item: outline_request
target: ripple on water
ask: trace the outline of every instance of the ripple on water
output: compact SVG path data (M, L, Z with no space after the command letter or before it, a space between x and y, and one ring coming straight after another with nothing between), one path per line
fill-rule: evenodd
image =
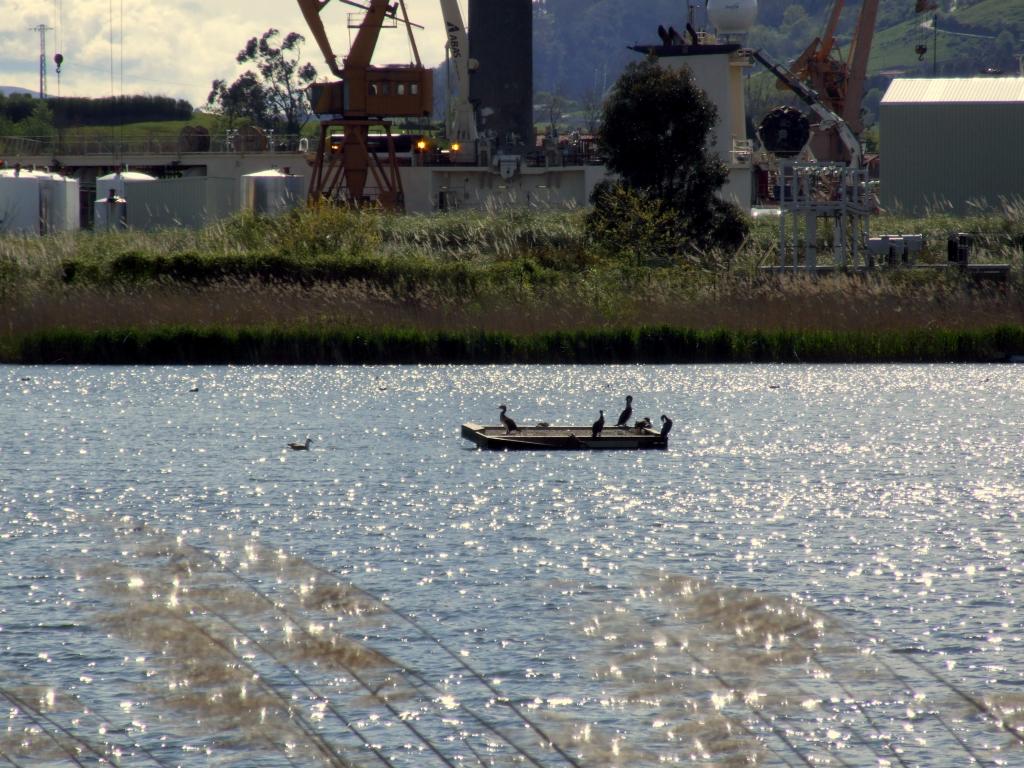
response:
M590 764L726 763L753 752L773 766L839 753L852 765L892 758L890 742L914 764L959 766L964 750L943 724L986 756L1006 742L958 702L948 683L985 698L1002 716L1016 719L1024 670L1019 609L1022 444L1012 415L1024 406L1019 367L945 366L505 366L0 368L0 396L8 440L0 449L0 637L12 724L0 752L24 763L67 759L40 731L63 723L104 750L139 743L188 764L282 765L265 735L295 762L331 758L332 747L375 760L363 737L401 765L430 764L428 743L468 759L474 750L500 761L533 744L486 732L490 721L519 734L524 724L494 696L506 697L550 736ZM615 414L632 393L636 417L670 414L676 422L670 451L636 453L489 453L470 449L457 435L461 420L495 422L501 402L517 420L590 424L600 408ZM309 602L336 581L335 602ZM285 447L308 436L314 441L308 454Z

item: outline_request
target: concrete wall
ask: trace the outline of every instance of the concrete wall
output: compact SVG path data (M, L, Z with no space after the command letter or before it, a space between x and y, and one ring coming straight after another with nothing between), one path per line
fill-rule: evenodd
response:
M441 167L401 168L407 211L411 213L430 213L444 208L455 209L475 209L500 208L512 206L546 208L587 207L594 186L607 175L603 166L579 166L560 168L524 168L507 179L489 169L476 167Z
M880 106L881 154L880 194L884 210L919 216L932 209L962 214L980 209L998 210L1001 199L1024 199L1024 103L887 103Z

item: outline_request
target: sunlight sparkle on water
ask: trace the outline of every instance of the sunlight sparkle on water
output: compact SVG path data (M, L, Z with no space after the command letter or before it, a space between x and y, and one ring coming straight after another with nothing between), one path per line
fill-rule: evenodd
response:
M382 675L374 683L408 700L401 711L424 725L434 701L449 729L473 731L467 705L490 711L493 694L400 621L380 618L383 605L411 614L511 701L522 701L597 765L615 759L637 765L687 760L695 743L710 765L753 748L769 766L796 759L752 713L759 708L795 724L803 753L826 760L834 747L855 765L891 763L868 735L864 712L894 722L892 739L918 765L958 766L959 744L912 701L886 664L900 664L932 711L946 712L977 748L1013 750L953 707L948 689L913 665L919 660L969 693L989 692L1006 713L1020 713L1018 690L1024 679L1024 623L1019 612L1023 448L1016 415L1024 411L1023 368L955 366L392 366L380 368L39 368L26 383L21 368L0 368L4 425L19 439L0 447L0 640L8 679L35 685L32 698L98 732L97 711L112 719L102 738L113 746L131 728L197 766L224 747L175 723L176 700L162 713L125 687L136 671L173 685L179 702L208 680L222 680L220 707L203 715L225 728L228 703L239 740L288 720L254 680L294 683L267 661L259 642L274 642L298 665L313 658L318 694L292 694L319 728L338 728L326 700L345 699L373 742L393 751L397 765L421 765L425 751L395 717L352 692L353 672L327 664L358 659L376 674L378 657L356 646L369 642L452 690L424 697ZM488 453L471 449L457 434L460 421L495 422L502 402L517 421L591 424L600 408L615 416L630 393L637 417L670 414L676 423L668 452ZM224 643L248 663L267 665L242 675L210 648L207 666L188 667L191 640L175 628L202 614L216 632L218 611L251 634ZM333 588L334 579L350 580L382 602ZM304 736L288 732L292 760L304 762ZM182 643L179 668L154 643ZM285 447L308 434L314 441L308 454ZM460 737L438 731L438 743L459 744Z

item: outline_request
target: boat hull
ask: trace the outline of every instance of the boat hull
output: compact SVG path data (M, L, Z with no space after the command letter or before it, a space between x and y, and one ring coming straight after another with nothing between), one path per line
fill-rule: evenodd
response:
M641 428L606 427L597 438L591 437L591 426L568 426L524 427L507 435L503 426L485 426L472 423L462 424L462 437L475 443L478 447L493 450L622 450L667 449L667 441L656 430Z

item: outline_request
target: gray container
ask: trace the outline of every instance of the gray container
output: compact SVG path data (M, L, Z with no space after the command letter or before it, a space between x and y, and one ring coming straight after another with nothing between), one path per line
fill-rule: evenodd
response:
M124 197L117 195L115 189L110 189L106 197L97 199L94 204L94 230L98 232L113 230L122 230L128 228L128 218L127 203Z
M304 196L304 182L303 177L289 173L287 168L279 170L273 169L244 175L241 179L241 206L242 210L265 215L273 215L295 209L302 203Z

